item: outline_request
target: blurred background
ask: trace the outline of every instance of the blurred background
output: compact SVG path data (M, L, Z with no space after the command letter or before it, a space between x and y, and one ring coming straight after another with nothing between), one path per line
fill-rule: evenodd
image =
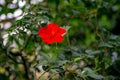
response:
M120 0L0 0L0 79L3 80L119 80L120 70L120 49L120 23L119 25L120 19ZM47 24L52 22L57 24L61 27L66 28L67 32L64 36L64 41L61 43L56 43L49 45L45 44L38 35L38 29L47 25Z

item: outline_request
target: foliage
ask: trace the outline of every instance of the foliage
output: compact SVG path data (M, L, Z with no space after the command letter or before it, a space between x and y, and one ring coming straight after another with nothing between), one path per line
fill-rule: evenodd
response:
M5 30L3 30L1 26L0 31L0 76L5 80L119 80L120 70L119 68L120 64L120 38L118 35L114 35L111 31L116 24L116 20L120 17L119 13L120 5L119 6L120 0L45 0L37 4L33 4L27 3L31 6L29 8L23 7L24 13L22 19L17 20L13 22L11 27ZM60 26L65 28L68 32L64 35L65 39L62 43L45 44L38 35L38 29L47 25L47 24L52 22L57 24ZM3 32L5 32L8 40L6 44L4 44L5 39L2 37L4 36Z

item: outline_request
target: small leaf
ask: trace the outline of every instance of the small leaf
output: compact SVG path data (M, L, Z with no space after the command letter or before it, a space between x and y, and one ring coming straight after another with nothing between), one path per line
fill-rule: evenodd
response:
M70 26L64 26L62 27L66 29L67 32L71 27L72 26Z
M105 78L101 75L95 74L95 73L91 68L87 67L86 68L85 66L84 71L87 71L87 75L95 79L102 79Z
M84 51L88 54L98 54L102 52L103 51L98 50L94 51L89 49Z
M114 47L110 44L106 43L102 43L98 46L101 47L106 47L111 48Z
M83 58L78 57L73 60L76 62L77 62L81 60Z
M62 66L68 62L67 60L65 60L57 62L60 63L57 65Z

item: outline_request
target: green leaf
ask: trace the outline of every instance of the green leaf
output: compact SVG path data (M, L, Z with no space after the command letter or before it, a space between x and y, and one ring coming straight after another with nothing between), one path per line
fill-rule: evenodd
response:
M100 43L99 47L105 47L112 48L113 46L111 44L107 43L103 42L105 43Z
M77 62L81 60L83 58L78 57L73 60L76 62Z
M58 61L58 65L61 66L62 66L68 62L67 60L62 60L64 61Z
M99 54L103 51L98 50L94 51L90 49L88 49L84 51L88 54Z
M84 70L85 71L87 72L87 75L95 79L102 79L105 78L101 75L95 74L95 73L91 68L87 67L85 67Z

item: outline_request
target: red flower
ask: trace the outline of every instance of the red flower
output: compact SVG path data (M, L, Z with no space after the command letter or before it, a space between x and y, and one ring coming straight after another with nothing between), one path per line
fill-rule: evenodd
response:
M46 44L51 44L55 42L62 42L64 39L62 35L63 34L67 31L66 30L62 28L61 28L56 24L51 23L49 24L45 27L39 29L38 34L42 39L42 41L48 43Z

